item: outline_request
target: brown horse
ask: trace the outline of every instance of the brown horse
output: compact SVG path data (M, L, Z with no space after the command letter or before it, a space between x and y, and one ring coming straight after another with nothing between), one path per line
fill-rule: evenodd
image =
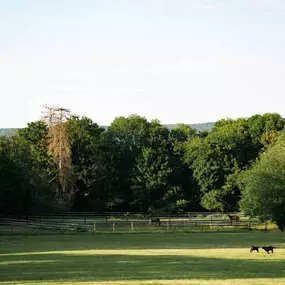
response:
M151 218L151 223L157 225L159 225L160 227L161 223L161 222L159 218Z
M229 219L230 217L231 225L232 225L234 221L235 223L238 222L240 220L239 216L235 215L230 216L232 215L228 215Z

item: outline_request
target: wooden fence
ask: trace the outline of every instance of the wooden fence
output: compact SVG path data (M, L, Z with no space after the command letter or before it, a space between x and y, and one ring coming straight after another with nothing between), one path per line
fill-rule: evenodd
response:
M161 218L161 225L151 223L150 219L118 220L109 221L85 217L78 219L71 218L53 217L54 218L48 217L30 217L27 219L3 218L0 219L0 233L14 232L84 232L88 233L105 232L138 232L171 231L227 231L250 230L255 230L259 229L267 230L267 223L262 224L255 221L244 220L237 222L231 223L229 219L218 219L212 218L208 219L180 218Z

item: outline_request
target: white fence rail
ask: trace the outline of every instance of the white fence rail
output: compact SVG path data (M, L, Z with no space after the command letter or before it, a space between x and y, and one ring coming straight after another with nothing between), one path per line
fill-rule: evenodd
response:
M49 231L56 232L134 232L170 231L179 231L183 230L188 231L209 231L232 230L251 230L257 228L267 230L267 223L261 224L255 221L244 220L232 223L229 219L196 219L160 218L161 224L151 223L151 219L124 221L125 220L113 221L107 221L87 219L81 220L66 219L63 221L60 219L45 219L41 217L41 219L36 218L20 219L4 218L0 219L0 233L11 232L30 232L28 231L37 232Z

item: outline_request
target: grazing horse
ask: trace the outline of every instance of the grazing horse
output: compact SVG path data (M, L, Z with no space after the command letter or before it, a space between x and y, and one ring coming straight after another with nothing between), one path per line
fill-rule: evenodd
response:
M151 223L157 225L159 225L160 227L161 223L161 222L159 218L151 218Z
M276 247L271 246L265 247L265 246L261 248L264 250L269 254L270 250L273 254L273 249Z
M238 222L240 220L239 216L233 215L234 216L228 215L229 219L230 217L231 224L232 226L233 222Z
M255 246L252 246L250 250L250 253L254 251L257 251L259 254L259 247Z

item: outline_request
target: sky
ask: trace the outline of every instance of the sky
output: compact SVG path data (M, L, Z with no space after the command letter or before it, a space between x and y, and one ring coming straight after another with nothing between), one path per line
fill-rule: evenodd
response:
M212 122L224 118L247 117L268 112L277 112L285 118L285 0L279 0L48 0L0 0L0 128L25 127L27 123L41 119L41 112L46 104L50 106L58 106L70 109L73 114L89 117L100 125L109 125L117 116L128 116L134 113L145 117L149 120L158 118L163 124L172 123L190 123Z

